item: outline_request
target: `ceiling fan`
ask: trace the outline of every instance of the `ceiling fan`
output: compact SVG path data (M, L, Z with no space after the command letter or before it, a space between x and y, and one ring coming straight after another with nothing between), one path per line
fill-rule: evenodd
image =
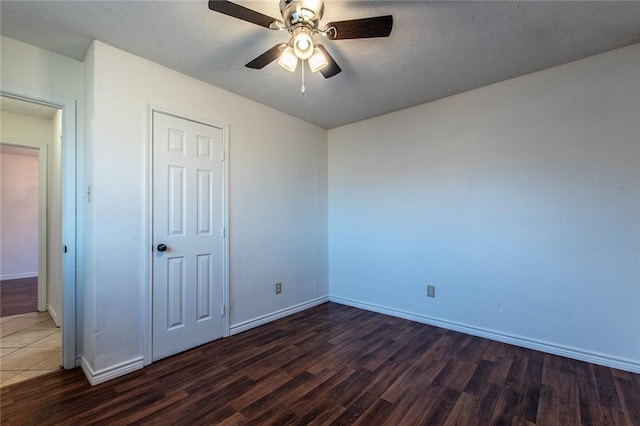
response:
M303 63L302 68L304 74L304 61L307 61L312 72L320 71L324 78L330 78L341 72L341 69L323 45L318 43L314 39L315 35L323 36L330 40L337 40L382 37L388 37L393 27L393 19L391 15L332 22L325 25L324 29L320 29L320 21L324 12L324 0L280 0L280 10L283 20L276 19L229 1L219 0L209 0L208 5L209 9L236 18L273 30L287 30L291 36L288 42L277 44L245 65L247 68L260 69L277 59L279 65L289 71L294 72L300 59Z

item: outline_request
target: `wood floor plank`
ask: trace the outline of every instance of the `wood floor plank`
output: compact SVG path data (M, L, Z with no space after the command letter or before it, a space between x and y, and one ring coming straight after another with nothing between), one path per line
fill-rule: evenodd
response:
M490 424L509 424L515 416L515 412L518 408L520 399L518 393L511 389L504 387L502 387L499 393L491 415Z
M623 412L626 420L630 425L635 420L640 419L640 392L638 392L638 386L633 384L633 378L627 379L614 374L616 386L622 405Z
M298 425L303 424L332 425L441 425L541 425L545 424L637 425L640 418L640 375L512 346L438 328L332 303L327 303L229 338L210 343L155 363L145 368L94 387L89 386L80 370L64 371L0 389L0 424L5 425L109 424L146 425Z
M407 390L407 383L415 379L417 375L422 369L415 365L408 366L400 373L395 381L391 383L391 384L383 394L381 398L393 404L399 400ZM444 367L444 363L438 370L433 372L433 378Z
M388 424L387 420L394 409L394 405L385 400L379 398L373 402L361 416L353 422L353 426L367 426L377 424Z
M452 358L440 372L435 379L435 381L444 387L452 388L462 392L467 389L468 384L479 371L478 364Z
M30 278L25 278L9 280L4 280L0 281L0 317L3 317L35 312L37 311L37 300L38 296L37 281L37 276Z
M418 423L413 423L416 424L441 425L445 422L460 396L462 392L451 388L442 388L438 383L433 383L427 390L422 399L422 414L419 418Z
M479 423L476 415L477 407L477 398L473 395L463 392L458 399L443 424L444 426L465 425L475 425Z

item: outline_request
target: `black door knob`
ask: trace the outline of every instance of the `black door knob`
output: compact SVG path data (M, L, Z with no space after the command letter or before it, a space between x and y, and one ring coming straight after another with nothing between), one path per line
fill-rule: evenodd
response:
M162 244L158 244L157 249L159 252L163 252L167 251L168 247L164 244L160 243Z

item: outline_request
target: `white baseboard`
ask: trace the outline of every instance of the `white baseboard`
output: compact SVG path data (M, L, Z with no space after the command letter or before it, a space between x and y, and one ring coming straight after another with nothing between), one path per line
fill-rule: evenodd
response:
M49 313L56 326L57 327L61 327L61 324L58 316L56 312L50 304L47 304L47 310Z
M498 332L481 328L444 320L410 312L336 296L329 295L329 301L362 309L405 319L484 338L496 341L565 357L640 374L640 363L635 361L570 347Z
M82 369L89 382L92 386L114 379L139 369L143 368L143 357L140 356L113 366L108 367L98 371L93 370L85 358L81 355L80 360L80 366Z
M230 326L230 335L234 335L265 324L290 315L310 308L329 301L329 296L324 296L305 302L283 309L246 321Z
M144 367L144 358L141 356L119 364L102 369L98 371L94 371L84 356L80 356L77 362L83 371L89 382L93 386L124 375ZM270 314L261 316L245 322L235 325L230 328L230 335L234 335L250 329L310 308L329 301L329 296L324 296L277 311Z
M6 281L7 280L11 280L29 278L33 278L38 276L38 272L26 272L28 273L12 274L0 275L0 280Z

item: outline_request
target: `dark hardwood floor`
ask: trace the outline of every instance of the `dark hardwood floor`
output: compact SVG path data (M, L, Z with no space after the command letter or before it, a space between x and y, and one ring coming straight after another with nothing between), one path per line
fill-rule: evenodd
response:
M37 311L37 277L32 278L27 278L11 280L6 280L0 281L0 317L22 314Z
M112 381L91 388L79 369L56 373L1 389L1 423L14 425L157 424L161 425L248 424L300 425L309 424L412 425L485 425L492 424L525 425L640 425L640 375L516 347L379 314L331 303L322 305L232 337L207 344Z

